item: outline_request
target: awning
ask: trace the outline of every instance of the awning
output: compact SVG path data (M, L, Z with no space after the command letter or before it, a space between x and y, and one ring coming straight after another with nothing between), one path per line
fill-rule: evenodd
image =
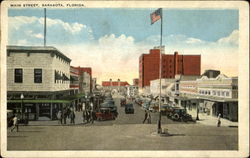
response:
M72 102L69 100L47 100L37 99L35 100L23 100L23 103L63 103L68 104ZM22 103L22 100L7 100L7 103Z
M63 80L68 81L70 80L64 73L63 76Z

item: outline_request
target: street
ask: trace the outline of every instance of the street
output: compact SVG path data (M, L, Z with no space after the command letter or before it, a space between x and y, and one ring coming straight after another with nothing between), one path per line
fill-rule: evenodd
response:
M95 121L94 124L84 124L80 123L75 125L63 126L58 125L56 126L20 126L20 132L11 132L8 128L7 150L238 150L238 128L207 126L195 123L191 123L175 122L164 116L162 118L162 128L167 129L172 136L162 137L155 134L157 127L158 113L151 113L152 120L152 124L142 124L144 117L144 112L139 105L134 104L135 112L134 114L125 114L124 107L120 107L120 99L116 97L115 103L118 108L118 119L110 121ZM80 111L77 115L76 121L81 122L81 114Z

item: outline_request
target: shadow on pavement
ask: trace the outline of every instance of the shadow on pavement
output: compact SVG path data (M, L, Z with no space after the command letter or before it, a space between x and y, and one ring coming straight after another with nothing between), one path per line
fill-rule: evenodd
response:
M28 137L26 136L8 136L6 137L13 138L17 138L24 137Z

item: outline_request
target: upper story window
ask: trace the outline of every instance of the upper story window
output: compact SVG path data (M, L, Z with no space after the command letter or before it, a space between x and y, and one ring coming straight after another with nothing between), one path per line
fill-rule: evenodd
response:
M34 83L42 83L42 69L34 69Z
M23 83L23 70L21 69L15 69L15 75L14 73L15 76L15 80L14 78L15 83Z

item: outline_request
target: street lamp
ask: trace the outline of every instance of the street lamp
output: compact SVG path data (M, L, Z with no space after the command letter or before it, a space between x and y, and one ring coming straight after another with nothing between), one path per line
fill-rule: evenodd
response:
M24 95L22 93L20 97L21 99L21 119L23 119L23 103Z
M197 107L197 113L196 120L199 120L199 97L197 97L197 102L198 100Z

